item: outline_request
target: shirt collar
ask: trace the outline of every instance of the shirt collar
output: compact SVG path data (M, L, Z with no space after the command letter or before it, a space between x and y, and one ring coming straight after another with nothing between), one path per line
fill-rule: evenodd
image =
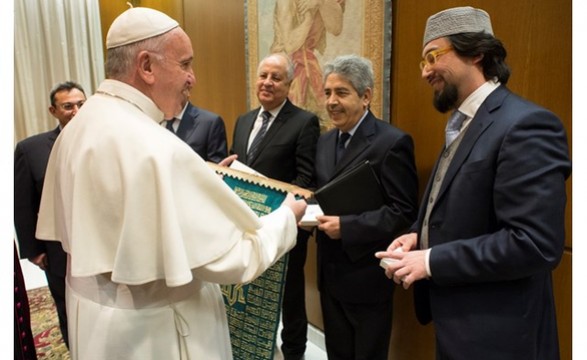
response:
M461 112L466 115L469 119L474 117L479 108L489 95L496 89L500 86L500 82L493 80L489 80L483 84L479 87L465 99L461 105L458 109Z
M181 112L174 117L175 119L180 120L182 119L185 112L187 108L188 104L187 101L183 108Z
M287 101L287 97L279 106L273 109L269 110L265 109L262 105L259 112L258 116L259 118L264 111L268 111L271 115L271 119L275 119Z
M363 115L353 128L351 128L348 132L351 136L352 137L356 131L367 115L369 111L370 110L366 109ZM339 137L341 133L342 135L342 133L339 129Z

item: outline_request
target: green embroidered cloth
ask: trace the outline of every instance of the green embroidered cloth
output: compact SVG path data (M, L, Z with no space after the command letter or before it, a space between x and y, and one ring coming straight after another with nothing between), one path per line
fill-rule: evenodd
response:
M253 282L245 284L226 285L221 287L226 307L234 359L237 360L262 359L273 360L275 345L277 337L277 331L280 319L281 304L285 282L288 253ZM236 194L248 204L250 208L260 216L267 214L278 208L286 196L287 192L252 183L238 178L225 175L223 179Z

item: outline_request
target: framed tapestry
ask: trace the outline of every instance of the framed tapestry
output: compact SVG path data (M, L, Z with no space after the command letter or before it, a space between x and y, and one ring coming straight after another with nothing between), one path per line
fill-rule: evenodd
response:
M322 84L322 66L339 55L356 54L370 59L373 64L375 79L375 87L371 110L378 117L389 123L390 81L391 39L391 0L326 0L319 2L304 0L246 0L245 4L248 83L248 103L250 109L259 106L254 87L257 76L257 65L262 58L271 53L284 52L293 60L295 68L295 74L290 90L289 99L295 104L317 114L320 118L322 131L329 129L331 125L326 112Z

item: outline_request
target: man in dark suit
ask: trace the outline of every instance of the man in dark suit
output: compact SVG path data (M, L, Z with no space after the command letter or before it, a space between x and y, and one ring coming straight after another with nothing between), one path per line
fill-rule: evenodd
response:
M69 81L57 85L51 90L49 113L59 121L59 125L53 130L30 137L21 141L16 145L14 157L14 218L16 234L18 238L20 257L26 258L45 272L49 288L56 305L62 336L67 346L69 346L65 302L65 281L67 258L59 242L41 241L35 238L37 219L47 163L53 145L62 128L66 126L86 100L84 90L79 84Z
M343 215L327 214L318 217L318 281L324 324L326 349L329 359L354 359L387 360L392 323L392 304L394 285L386 277L374 255L376 251L385 249L390 239L406 231L416 217L418 184L414 158L413 142L410 136L397 128L376 118L369 108L373 93L373 72L371 62L367 59L352 55L338 57L324 67L324 90L326 97L326 107L335 128L320 137L317 146L316 165L317 187L322 187L362 162L369 161L381 185L383 205L372 210ZM343 154L337 154L339 147Z
M188 144L201 157L206 161L210 161L217 163L227 157L227 142L225 126L223 119L217 114L195 106L186 99L186 103L181 113L174 118L166 121L166 127L173 132L182 140Z
M231 154L237 154L239 160L265 176L305 188L313 186L316 143L320 132L318 119L316 115L301 109L291 103L287 98L293 75L293 65L288 58L280 54L272 54L263 59L258 66L258 77L255 87L261 107L240 116L236 121ZM298 229L297 245L289 252L289 256L282 310L282 350L285 360L294 360L302 358L306 348L307 336L307 318L305 304L305 291L304 270L309 232ZM260 132L265 133L261 140L254 141ZM266 125L262 126L265 119Z
M424 324L434 320L436 333L437 359L466 360L560 359L552 284L552 272L561 259L565 238L564 220L566 199L565 182L571 170L565 129L554 114L510 92L506 87L510 72L505 62L506 50L494 36L489 16L485 11L468 7L446 9L428 18L423 45L422 77L434 88L434 106L441 112L453 111L460 124L453 127L449 119L446 144L433 171L423 199L417 222L412 227L413 233L397 238L380 257L392 257L399 261L388 266L386 273L406 289L413 283L417 317ZM404 253L392 253L401 246Z

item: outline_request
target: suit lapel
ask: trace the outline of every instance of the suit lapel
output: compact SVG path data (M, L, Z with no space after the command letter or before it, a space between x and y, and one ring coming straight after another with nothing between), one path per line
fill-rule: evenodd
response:
M491 93L480 107L471 122L447 170L445 177L438 194L438 200L441 199L444 193L467 158L481 135L495 121L491 113L501 106L509 91L502 86Z
M271 125L260 143L256 152L256 158L251 160L255 161L262 154L265 147L274 139L275 135L279 133L280 128L284 125L288 118L293 106L289 100L286 100L286 102L273 121ZM258 113L259 108L254 114L251 124L249 132L249 136ZM252 161L248 163L253 164Z
M46 139L47 139L47 143L46 143L49 149L50 150L51 150L61 130L60 129L58 125L54 130L50 132Z
M248 163L247 153L249 140L256 118L260 110L260 107L242 116L239 122L238 133L234 133L234 139L243 139L243 141L234 142L240 146L235 149L235 153L239 154L239 157L242 157L241 162Z
M351 139L342 157L336 165L334 169L334 173L332 177L336 177L346 169L371 145L371 137L375 135L374 121L378 121L374 117L371 112L369 112ZM333 152L335 152L337 136L335 136L333 146L331 147ZM338 136L338 131L334 133Z
M316 156L323 157L324 169L325 178L330 180L334 176L335 170L335 157L337 141L338 134L338 130L334 129L324 134L324 140L323 154L316 154Z
M176 133L179 138L183 140L187 140L192 135L199 124L197 118L199 115L199 110L195 107L190 104L189 103L180 122Z

